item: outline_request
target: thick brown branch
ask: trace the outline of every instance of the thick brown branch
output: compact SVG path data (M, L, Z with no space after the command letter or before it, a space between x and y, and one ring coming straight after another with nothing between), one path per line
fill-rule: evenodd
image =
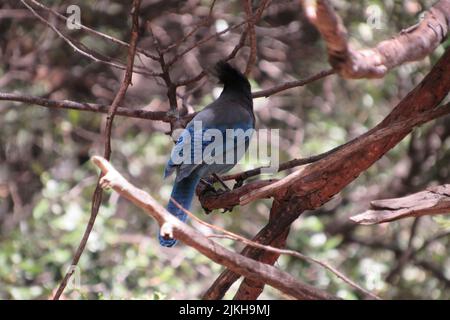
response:
M363 154L369 153L373 145L379 144L386 140L399 134L408 134L414 127L445 115L450 114L450 103L433 110L425 112L412 119L406 119L392 124L388 127L380 129L376 131L371 130L371 134L367 133L343 145L337 147L325 153L310 158L296 159L287 162L280 165L280 171L308 163L314 163L310 165L302 167L295 172L279 180L274 179L253 181L229 192L225 192L219 195L215 194L202 193L202 188L199 187L197 193L204 209L208 211L221 208L231 208L237 205L245 205L257 199L281 196L295 183L301 179L305 179L299 195L303 196L309 194L309 192L320 190L320 188L328 183L339 180L339 172L351 166L341 159L362 157L360 158L364 160ZM224 180L229 180L233 179L242 180L260 173L260 169L259 168L233 175L223 176ZM325 176L326 170L322 169L332 165L337 166L330 177ZM336 189L336 193L341 191ZM356 174L353 178L357 178ZM307 209L314 209L315 207Z
M199 184L196 191L203 208L207 213L215 209L224 208L230 209L239 204L239 199L243 196L251 191L271 184L277 180L263 180L261 181L256 181L248 183L239 188L237 188L231 191L222 193L221 194L205 192L205 185Z
M301 202L291 199L291 201L279 201L275 199L272 206L268 223L251 241L267 245L274 245L282 243L284 235L289 228L291 224L301 213ZM239 279L240 275L235 273L232 271L227 269L221 273L221 274L204 294L202 299L214 300L223 298L224 295L235 281ZM252 259L259 260L263 257L265 259L269 257L264 257L265 251L251 246L247 246L242 250L241 254ZM255 294L254 290L251 294Z
M371 204L372 209L358 215L351 217L350 219L359 224L368 225L377 224L412 217L417 217L425 215L450 214L450 184L440 186L427 188L426 190L407 196L399 198L372 201Z
M334 190L330 197L341 190L331 186L326 185L331 182L338 184L343 183L342 178L353 180L364 170L379 158L381 149L375 147L399 136L404 137L416 126L450 113L450 104L447 104L442 107L419 114L412 118L395 122L386 127L380 127L376 130L372 130L349 143L344 148L338 148L337 152L332 152L322 159L308 166L303 167L293 173L278 181L251 192L240 198L240 204L244 205L257 199L270 197L272 195L283 197L283 193L287 192L294 185L298 187L297 194L301 196L305 196L312 192L318 192L323 187L327 186L328 190ZM316 208L323 204L312 203L311 209ZM338 175L343 171L346 171L343 176ZM350 171L354 173L353 176L349 176ZM299 181L304 181L300 186ZM321 201L326 200L321 196ZM351 159L350 163L345 159ZM390 149L385 149L384 153Z
M347 41L347 32L339 16L335 12L328 0L318 0L314 6L310 2L304 1L305 11L309 19L318 29L326 43L330 63L341 76L347 78L375 78L382 77L391 69L406 62L419 60L434 51L439 44L444 40L448 33L450 21L450 0L444 0L438 1L426 14L424 19L418 24L401 32L393 38L382 42L373 48L362 50L355 50L350 47Z
M408 94L380 124L340 150L314 163L302 168L282 179L252 192L241 198L241 204L246 203L260 197L275 196L271 213L280 211L281 215L269 222L252 241L270 244L289 228L290 224L305 210L318 208L329 200L349 183L357 178L359 174L368 168L398 143L417 125L450 112L450 104L437 108L439 104L446 96L450 89L450 50L447 50L430 72L417 87ZM208 299L216 299L221 297L240 276L229 270L225 270L203 296ZM243 251L244 255L256 259L261 258L262 252L246 246Z

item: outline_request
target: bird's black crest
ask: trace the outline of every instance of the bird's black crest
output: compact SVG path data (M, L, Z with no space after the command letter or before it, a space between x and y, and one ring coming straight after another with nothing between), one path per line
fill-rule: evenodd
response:
M248 80L245 75L225 61L219 61L215 67L218 77L221 83L222 83L226 86L234 87L239 86L245 85L243 86L250 88L250 84Z

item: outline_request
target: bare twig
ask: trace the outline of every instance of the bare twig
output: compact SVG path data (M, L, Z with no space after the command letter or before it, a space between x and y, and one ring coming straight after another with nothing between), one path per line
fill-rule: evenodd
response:
M164 54L174 49L179 47L180 45L184 43L192 36L202 27L210 25L212 20L213 11L216 1L217 0L212 0L209 11L208 16L199 23L189 32L181 39L178 41L161 50L162 53Z
M102 63L122 70L126 70L126 66L122 64L113 62L107 60L101 59L96 55L100 55L97 53L95 55L90 52L95 52L92 50L87 48L80 43L77 44L75 40L71 39L69 36L65 35L52 24L43 17L36 12L25 0L20 0L24 6L26 6L39 20L45 24L51 29L62 39L68 44L77 52L90 59L96 62ZM151 71L145 70L140 68L139 70L135 70L134 72L148 76L154 77L161 75L159 73L155 73Z
M104 63L117 68L120 69L124 70L125 68L124 66L116 63L104 60L102 60L87 52L81 49L70 39L57 29L54 25L49 22L35 11L25 0L20 0L24 6L25 6L41 21L54 31L61 38L67 43L76 51L94 61Z
M257 91L252 93L252 98L268 97L282 91L297 87L303 86L310 83L315 81L326 77L335 73L334 69L328 69L330 70L325 70L318 73L314 75L304 79L286 82L268 89Z
M221 31L209 36L202 39L196 42L181 52L176 54L171 60L166 63L168 67L172 65L176 62L183 56L195 48L202 45L210 40L230 31L238 28L252 21L253 21L253 24L257 23L261 18L264 11L269 5L271 0L263 0L261 4L257 9L254 14L247 18L243 21L235 25L229 27ZM224 60L227 61L234 58L239 50L243 47L248 34L247 28L241 35L240 39L238 43L232 51ZM201 79L201 76L197 81Z
M230 31L238 28L246 24L247 22L248 21L243 21L235 25L229 27L221 31L202 39L198 41L181 52L176 54L176 55L166 64L170 66L176 62L183 56L197 47L202 45L207 42L217 37Z
M88 103L83 103L67 100L52 100L40 97L32 96L23 94L5 93L0 92L0 100L5 100L22 102L39 105L45 107L52 108L69 109L102 113L107 113L108 107L107 105ZM323 78L334 73L332 69L326 70L305 79L288 82L271 88L251 93L254 98L267 97L276 93L296 87L303 86L312 82ZM175 115L165 112L156 112L144 110L130 110L125 108L119 107L117 111L117 115L136 118L152 120L158 120L166 122L170 122L175 120ZM204 70L197 75L191 78L181 80L173 85L177 87L184 86L199 81L206 75L206 71ZM238 49L244 45L244 40L236 45L235 49L224 59L227 61L233 58ZM302 161L310 161L298 159L293 161L293 166L297 166L305 163ZM260 167L257 171L253 171L247 178L256 175L260 174ZM188 115L185 123L195 115ZM245 40L245 36L241 36L241 39ZM299 164L294 164L296 160Z
M87 32L115 43L128 48L129 44L121 40L86 26L77 21L73 21L74 24ZM69 20L67 17L61 14L55 10L46 6L43 4L35 0L28 0L37 6L51 13L55 16L65 21ZM157 57L146 50L137 46L136 49L137 53L139 53L154 60L159 59Z
M130 44L128 52L127 66L123 80L121 85L108 111L106 127L104 132L105 142L104 157L109 160L111 153L111 138L112 126L116 111L124 98L128 88L131 83L138 36L139 24L139 12L141 0L134 0L132 10L132 27ZM85 232L73 258L71 265L73 266L77 265L86 245L93 227L101 204L103 192L100 183L101 177L100 177L93 195L91 213ZM74 274L74 270L72 267L65 275L56 292L53 298L54 300L58 300L66 287L69 279Z

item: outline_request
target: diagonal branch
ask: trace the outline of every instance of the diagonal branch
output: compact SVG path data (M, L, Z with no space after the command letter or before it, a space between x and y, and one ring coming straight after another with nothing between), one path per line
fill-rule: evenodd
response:
M338 298L314 287L299 281L290 275L272 266L260 263L230 251L195 230L172 215L146 192L135 187L116 171L106 159L96 156L91 159L102 171L103 176L100 180L100 183L103 188L112 188L122 196L129 200L142 209L159 223L163 236L175 237L187 245L192 247L212 260L231 269L239 274L255 280L262 281L285 293L298 299L320 299L333 300Z
M33 15L46 25L77 52L86 57L96 62L105 64L116 68L122 70L126 70L127 66L122 64L106 60L103 58L99 58L100 54L88 48L82 44L77 42L66 35L57 28L38 13L24 0L20 0L22 4L30 10ZM159 76L159 74L140 68L134 72L148 76L154 77L155 76Z
M326 77L335 73L334 69L328 69L330 70L325 70L307 78L286 82L271 88L265 89L251 93L253 98L268 97L282 91L297 87L300 87L315 81Z
M419 85L408 94L381 123L351 143L322 159L300 169L280 180L253 191L240 198L240 204L245 203L261 197L273 196L274 200L271 211L271 215L268 223L253 240L264 244L270 244L288 230L290 225L303 211L316 209L328 201L402 140L416 125L446 114L450 113L450 103L438 108L441 102L447 95L450 89L450 49L448 49ZM236 280L240 277L229 270L225 270L216 280L205 294L204 299L220 299ZM247 246L242 253L247 256L259 260L262 255L261 251ZM237 193L240 188L232 191Z
M258 199L282 196L288 187L304 178L305 181L301 188L300 195L305 196L314 190L319 190L325 183L322 179L339 179L336 175L341 170L345 169L350 166L341 159L352 158L363 160L362 154L371 149L373 145L381 143L386 140L399 134L407 134L415 127L437 118L450 114L450 102L434 110L427 111L411 119L406 119L396 122L385 128L380 128L376 131L372 130L342 145L322 154L308 158L291 160L280 165L279 171L306 164L310 164L300 168L295 172L282 179L273 179L253 181L233 190L219 194L214 194L202 193L202 186L199 187L197 193L204 209L208 211L221 208L229 208L238 205L245 205ZM225 180L235 179L240 180L259 174L259 168L250 171L224 177ZM332 165L336 165L332 177L325 176L326 168Z
M79 27L89 33L112 42L128 48L131 45L127 43L110 35L103 33L91 28L84 25L77 21L72 21L75 25ZM67 17L53 9L35 0L30 0L33 4L49 12L60 19L67 21L68 19ZM136 48L137 53L143 54L145 56L154 60L159 59L146 50L141 48L138 45Z

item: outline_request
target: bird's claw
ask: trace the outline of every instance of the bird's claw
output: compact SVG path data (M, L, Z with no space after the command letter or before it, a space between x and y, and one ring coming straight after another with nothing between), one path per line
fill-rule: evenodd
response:
M227 212L232 212L234 208L235 207L226 207L228 208L223 208L223 211L221 213L223 214Z
M236 180L236 182L233 187L233 191L234 190L241 187L243 184L244 180L240 179L238 180Z

